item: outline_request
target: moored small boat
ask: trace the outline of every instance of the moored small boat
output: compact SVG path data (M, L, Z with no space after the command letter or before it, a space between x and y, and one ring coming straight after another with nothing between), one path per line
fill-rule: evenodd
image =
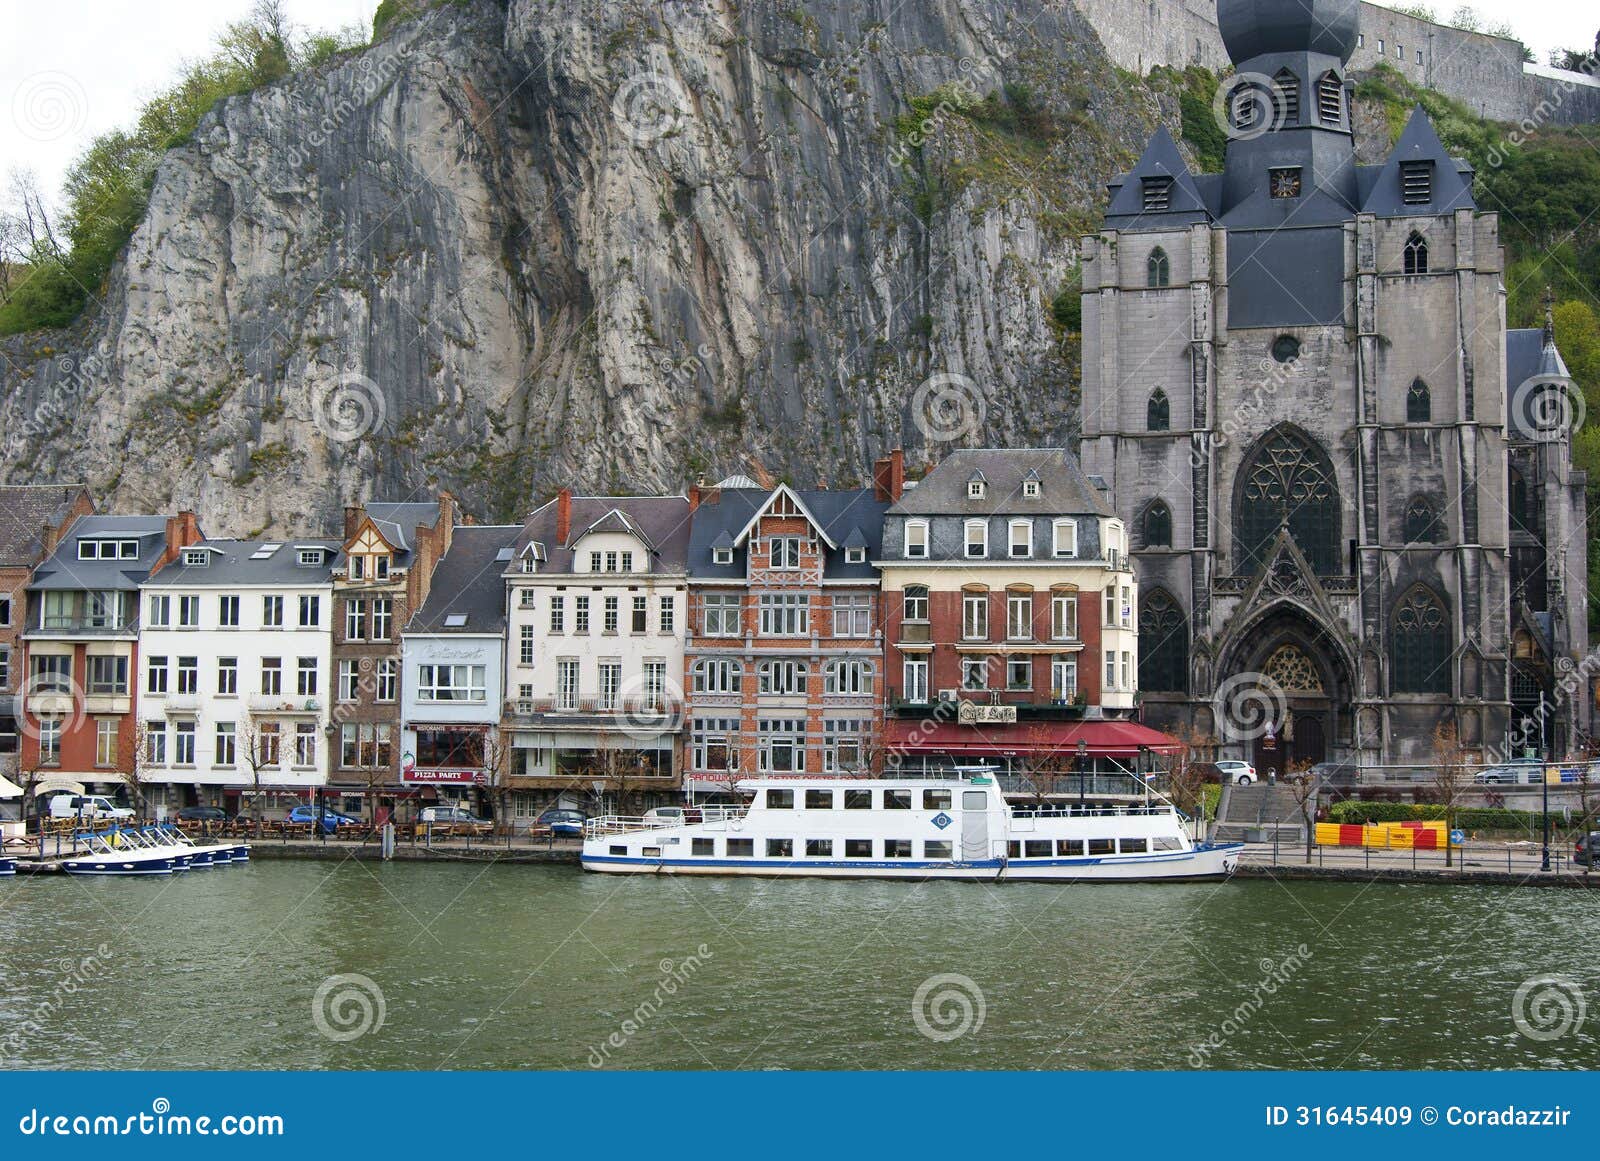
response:
M70 874L101 876L134 876L169 875L187 865L188 852L177 846L156 842L134 830L115 829L103 832L85 832L74 836L76 845L85 849L61 860L61 869Z
M660 824L644 819L606 817L588 820L581 859L584 869L595 872L1022 881L1137 881L1215 879L1233 874L1242 843L1195 843L1175 806L1165 801L1113 805L1012 808L992 777L979 775L958 778L844 779L833 777L759 778L740 783L740 790L754 795L749 807L704 807Z

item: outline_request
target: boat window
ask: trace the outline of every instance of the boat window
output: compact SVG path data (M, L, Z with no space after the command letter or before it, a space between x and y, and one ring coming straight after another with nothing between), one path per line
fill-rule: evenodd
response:
M911 840L893 839L885 839L884 844L884 858L911 858Z
M872 809L872 790L848 789L844 793L844 809Z
M627 852L627 848L625 844L613 844L609 846L609 854L616 856L626 856Z
M947 789L924 789L923 794L923 808L931 810L946 810L950 809L952 801L951 791Z
M794 809L794 791L790 789L776 789L768 788L767 793L766 804L768 809Z
M644 847L642 853L645 858L653 857L657 858L661 857L661 847Z
M872 839L846 839L845 844L845 858L872 858Z
M952 842L944 840L930 840L924 842L924 859L950 859L952 855Z
M906 789L897 790L893 789L886 789L883 793L883 809L887 810L900 809L911 810L912 800L911 791Z
M1007 843L1007 857L1013 859L1022 857L1022 845L1020 840L1012 840Z
M834 803L834 792L830 789L808 789L805 793L805 809L833 809Z
M1051 856L1051 849L1052 845L1050 840L1027 840L1025 844L1026 857L1033 858L1046 858Z
M726 853L728 857L754 857L754 840L747 838L728 838Z
M1154 851L1174 851L1182 849L1182 843L1178 838L1169 836L1158 836L1152 840Z
M1075 857L1084 855L1084 842L1080 839L1059 839L1056 844L1058 856Z
M1088 839L1088 854L1093 855L1115 854L1115 839Z
M693 838L692 843L692 856L714 856L715 839L711 838Z
M969 811L982 811L987 809L988 801L988 795L983 791L968 790L963 792L963 809Z
M766 842L766 853L768 857L793 857L793 839L778 839L768 838Z
M833 839L807 839L805 845L805 852L807 857L814 857L831 858L833 854Z
M1148 849L1148 841L1144 838L1125 838L1120 840L1120 847L1121 853L1146 853Z

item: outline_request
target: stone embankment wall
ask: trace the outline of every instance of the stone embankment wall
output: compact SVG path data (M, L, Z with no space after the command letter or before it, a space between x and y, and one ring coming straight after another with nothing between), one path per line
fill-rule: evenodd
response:
M1351 62L1356 69L1372 69L1382 60L1413 82L1463 102L1481 115L1498 121L1567 124L1600 122L1600 78L1524 64L1520 41L1464 31L1418 19L1371 3L1362 4L1362 42ZM1112 60L1120 66L1143 74L1158 66L1182 67L1195 64L1215 70L1229 64L1217 27L1215 0L1074 0L1100 36Z

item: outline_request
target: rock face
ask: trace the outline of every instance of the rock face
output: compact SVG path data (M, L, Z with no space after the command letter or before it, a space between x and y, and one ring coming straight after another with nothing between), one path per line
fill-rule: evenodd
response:
M518 518L536 495L567 482L586 489L665 490L759 464L802 483L854 484L883 449L903 442L914 460L957 444L1064 441L1075 427L1073 345L1052 322L1051 301L1076 275L1076 234L1092 226L1104 179L1130 163L1162 110L1138 80L1117 72L1076 10L1049 0L666 0L475 0L434 10L360 55L223 104L160 166L148 211L96 308L69 331L21 336L0 345L0 472L7 481L85 480L117 510L196 508L214 532L239 535L335 527L342 505L448 487L479 517Z

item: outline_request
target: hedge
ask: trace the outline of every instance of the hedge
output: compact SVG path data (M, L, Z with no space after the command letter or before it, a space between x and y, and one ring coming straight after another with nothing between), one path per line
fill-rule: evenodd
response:
M1331 805L1328 813L1330 821L1344 824L1436 820L1446 818L1445 808L1438 804L1413 804L1348 800ZM1527 830L1536 827L1541 819L1539 813L1499 808L1462 808L1455 811L1455 826L1465 829Z

